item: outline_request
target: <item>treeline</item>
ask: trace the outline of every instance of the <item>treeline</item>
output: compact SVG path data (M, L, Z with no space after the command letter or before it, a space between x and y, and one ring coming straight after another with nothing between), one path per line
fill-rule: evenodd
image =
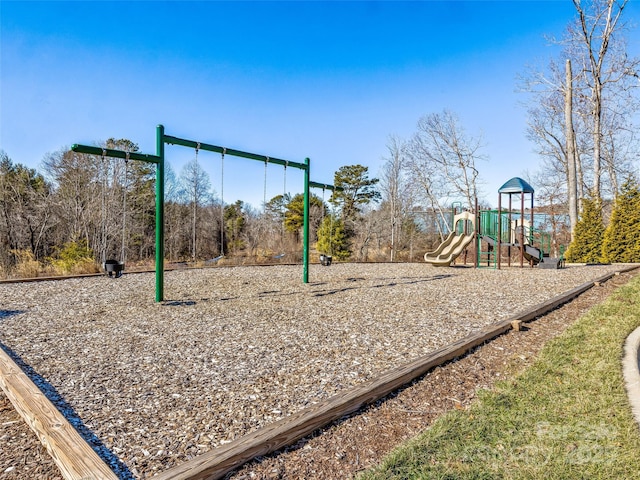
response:
M77 153L64 149L44 157L40 172L13 162L4 152L0 156L0 276L29 276L97 271L106 259L122 261L130 268L133 264L152 265L155 255L155 168L145 163ZM479 174L475 163L482 158L480 139L466 134L455 113L444 111L424 116L418 121L416 131L407 141L390 136L380 178L370 178L368 167L359 164L343 166L334 175L333 186L340 187L325 200L314 193L310 198L310 240L313 262L321 252L338 260L361 261L420 261L424 253L440 243L451 230L451 209L473 208L478 192ZM167 164L165 172L165 261L200 263L266 263L278 261L301 262L303 214L303 193L287 193L275 196L258 210L240 200L225 204L214 193L208 176L195 157L177 176ZM125 139L108 139L101 147L136 152L137 144ZM553 235L565 228L560 220L564 212L551 211L547 216L549 232Z
M98 271L106 258L122 261L129 267L137 264L151 266L155 258L155 167L145 163L77 153L64 149L44 157L40 171L13 162L6 153L0 152L0 276L30 276ZM310 240L313 262L322 252L338 260L361 261L419 261L425 252L438 245L451 230L452 209L473 208L479 192L480 177L476 162L484 159L481 139L467 134L455 114L446 110L419 118L415 133L405 140L390 136L380 178L370 178L368 167L359 164L343 166L335 173L333 184L338 188L326 201L313 193L310 198ZM300 262L302 253L303 193L287 193L275 196L258 210L240 200L225 204L214 193L207 172L198 164L197 155L177 176L168 164L165 173L165 262L250 264L280 261ZM557 256L570 239L566 199L547 197L544 205L536 205L536 211L543 212L544 223L536 225L552 236L552 255ZM105 148L136 152L139 147L128 139L109 139L101 145Z
M0 153L0 276L29 276L97 271L107 258L133 264L149 265L153 263L155 252L155 167L146 163L77 153L64 149L44 157L40 171L14 162L4 151ZM289 262L301 261L303 212L303 193L277 195L258 210L240 200L224 204L214 194L207 174L194 159L177 176L169 166L165 180L165 262L182 262L262 263L282 259ZM325 200L313 193L310 198L310 238L313 254L322 253L354 261L388 260L393 243L396 258L414 259L438 238L429 238L427 231L435 232L423 214L414 219L408 216L398 224L392 213L389 200L378 190L379 179L369 177L368 167L353 165L340 168L335 177L335 185L342 189ZM139 147L127 139L108 139L102 147L135 152Z

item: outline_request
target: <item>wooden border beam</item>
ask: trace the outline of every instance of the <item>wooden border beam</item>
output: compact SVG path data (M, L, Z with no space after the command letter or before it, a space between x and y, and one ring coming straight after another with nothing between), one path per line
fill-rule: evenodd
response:
M457 341L400 367L390 370L379 377L371 380L346 392L342 392L312 407L302 410L195 458L154 476L154 480L213 480L221 478L227 473L258 456L266 455L287 446L336 420L380 399L436 367L463 355L472 349L512 329L514 322L529 322L571 300L595 285L611 278L616 273L610 273L599 278L594 281L590 281L554 298L480 330ZM639 267L633 266L620 271L625 272Z
M119 478L83 438L45 395L2 348L0 348L0 386L11 402L16 410L35 433L53 459L65 479L74 480L115 480Z

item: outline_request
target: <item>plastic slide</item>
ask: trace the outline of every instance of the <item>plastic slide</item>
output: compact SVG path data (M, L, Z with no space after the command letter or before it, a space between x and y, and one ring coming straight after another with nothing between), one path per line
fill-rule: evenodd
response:
M525 244L524 257L527 261L530 261L539 268L546 269L557 269L564 268L564 260L561 256L560 258L554 257L544 257L541 251L535 247L527 243Z
M524 242L523 255L525 259L535 265L536 265L543 261L543 256L541 250L535 247L530 243L530 239L527 231L530 227L528 226L529 222L526 222L524 231L516 229L513 230L513 236L515 239L515 247L522 248L518 240L520 234L524 233ZM519 227L520 229L523 227Z
M439 246L434 251L425 253L424 258L431 257L436 257L441 254L444 249L450 245L455 238L457 238L456 234L452 231Z
M537 248L533 246L526 242L524 246L523 257L528 261L532 261L534 265L539 263L543 260L541 251Z
M433 252L426 253L424 257L425 261L435 266L449 266L467 247L472 241L475 235L473 233L468 235L463 234L459 235L450 234L440 246Z

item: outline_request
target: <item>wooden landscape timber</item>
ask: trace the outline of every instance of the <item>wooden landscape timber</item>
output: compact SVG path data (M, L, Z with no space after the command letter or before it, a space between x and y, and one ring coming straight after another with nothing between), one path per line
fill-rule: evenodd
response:
M639 268L633 265L585 283L567 292L480 330L404 365L390 370L378 377L315 405L239 438L230 443L167 470L152 478L159 480L178 479L214 479L219 478L257 456L269 454L289 445L321 428L378 400L442 364L464 355L472 349L524 323L529 322L571 300L595 285L599 285L617 274ZM16 409L45 446L65 478L74 479L114 479L118 477L27 376L6 352L0 348L0 385Z
M88 274L60 275L61 276L50 276L36 277L20 278L0 279L0 284L24 283L49 281L66 280L75 278L96 277L106 275L103 273L90 273Z
M615 275L638 268L637 266L631 266L590 281L554 298L480 330L449 345L397 368L392 369L379 377L313 406L239 438L232 442L154 476L154 480L212 480L222 478L224 475L256 457L272 453L355 411L384 397L401 387L425 374L432 369L465 354L474 348L513 329L514 325L532 321L576 297L596 285L600 285Z
M65 479L72 480L115 480L119 478L83 438L45 395L2 348L0 348L0 386L13 405L16 410L35 433L53 459Z
M47 276L33 277L0 279L0 284L14 284L65 280L107 276L106 272L102 271L97 273L76 274ZM232 264L212 267L190 266L177 266L173 264L164 267L165 272L177 271L186 269L221 268L229 268L238 267L239 265ZM149 273L154 273L155 269L130 269L122 273L126 275ZM262 267L268 267L276 264L270 263L264 263L262 264L252 264L249 266ZM296 263L288 262L282 262L277 265L297 265Z

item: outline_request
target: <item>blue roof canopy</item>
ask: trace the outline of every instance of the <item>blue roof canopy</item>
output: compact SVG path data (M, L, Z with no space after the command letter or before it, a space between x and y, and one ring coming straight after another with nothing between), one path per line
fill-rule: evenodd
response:
M524 180L518 177L514 177L506 182L498 191L500 193L534 193L533 187Z

